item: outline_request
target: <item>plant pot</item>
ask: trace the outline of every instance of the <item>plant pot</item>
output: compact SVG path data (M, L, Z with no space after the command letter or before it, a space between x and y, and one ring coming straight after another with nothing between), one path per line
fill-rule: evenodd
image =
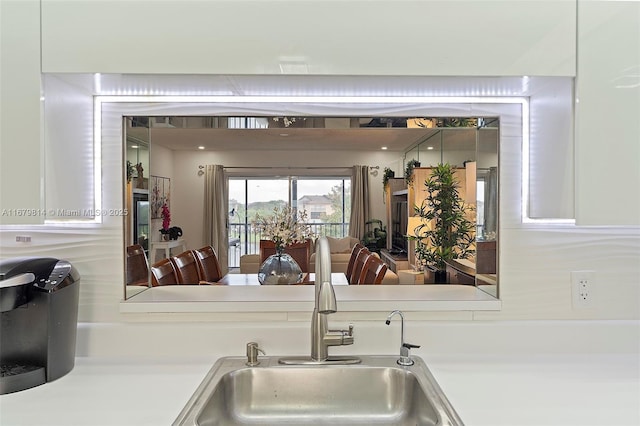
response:
M445 270L435 270L428 268L425 271L425 284L449 284L449 273Z

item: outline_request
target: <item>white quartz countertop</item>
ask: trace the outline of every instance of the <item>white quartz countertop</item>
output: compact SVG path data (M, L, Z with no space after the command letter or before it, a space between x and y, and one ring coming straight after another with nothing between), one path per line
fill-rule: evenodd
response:
M619 426L640 424L640 361L636 354L612 355L564 355L486 356L422 356L435 378L466 425L516 426L535 425ZM26 391L0 396L0 425L5 426L72 426L111 425L154 426L171 424L216 359L201 358L186 360L149 359L121 360L93 358L77 358L75 368L67 375L53 382Z
M309 312L313 310L314 286L247 286L237 285L219 286L181 285L179 286L161 286L149 288L120 303L120 311L124 313L148 313L241 312ZM474 286L446 284L442 285L335 286L334 290L342 311L387 311L401 309L408 311L471 311L500 310L501 301Z

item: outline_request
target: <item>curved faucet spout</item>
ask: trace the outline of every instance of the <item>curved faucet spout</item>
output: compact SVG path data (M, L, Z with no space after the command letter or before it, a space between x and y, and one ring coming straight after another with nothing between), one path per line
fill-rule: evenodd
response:
M401 346L403 346L405 342L404 341L404 316L401 310L395 310L390 313L385 321L386 325L390 325L391 319L392 317L396 315L396 314L400 316L401 320Z
M401 337L400 356L397 362L399 365L408 366L413 365L414 363L410 356L409 352L411 348L419 348L419 345L414 345L409 343L405 343L404 338L404 316L402 311L397 310L393 310L388 316L385 322L388 325L390 325L391 319L396 314L400 316L401 320Z
M404 316L401 310L393 310L388 316L385 322L388 326L390 323L390 321L393 316L397 314L398 315L401 317L402 321L404 321Z
M331 282L327 282L325 281L320 284L319 296L316 301L316 308L320 314L329 314L337 312L337 304L334 290Z
M330 247L326 237L320 237L316 243L316 256L315 279L315 307L319 313L326 314L337 312L337 304L333 287L331 281L331 268Z

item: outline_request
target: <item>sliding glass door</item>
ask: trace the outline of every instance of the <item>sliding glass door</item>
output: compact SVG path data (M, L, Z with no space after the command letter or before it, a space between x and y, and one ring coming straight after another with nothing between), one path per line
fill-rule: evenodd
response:
M350 177L283 176L275 178L251 177L234 177L229 179L229 268L238 268L240 256L244 254L254 254L259 252L259 243L257 234L252 230L252 223L256 215L267 216L272 214L274 207L288 205L307 213L307 222L317 236L345 237L348 233L348 223L350 215L350 202L351 186Z

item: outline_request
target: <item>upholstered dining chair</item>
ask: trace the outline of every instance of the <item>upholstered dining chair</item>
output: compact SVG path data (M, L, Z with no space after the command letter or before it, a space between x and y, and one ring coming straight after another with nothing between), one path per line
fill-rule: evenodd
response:
M192 251L190 249L170 258L175 267L179 284L199 284L200 278L197 261Z
M363 270L365 264L368 257L371 256L371 252L366 248L360 250L357 255L355 260L353 270L351 274L348 278L350 284L358 284L359 277Z
M366 248L364 245L359 242L353 246L347 267L345 274L348 280L350 278L353 271L353 266L354 268L356 257L357 259L358 254L361 250Z
M357 284L381 284L384 277L388 268L386 264L377 256L372 254L367 258L362 271L358 279Z
M152 275L152 286L174 285L178 284L178 280L177 275L174 264L168 258L164 258L152 265L150 268Z
M222 277L221 269L219 263L216 251L213 247L209 245L193 251L198 265L201 281L211 283L219 281Z
M143 247L139 244L137 244L126 247L126 285L134 285L149 286L149 267L147 258Z
M302 243L297 243L287 246L284 251L292 257L300 267L302 272L307 273L309 272L309 263L311 252L311 240L307 240ZM276 253L275 243L269 240L260 240L260 263L264 262L269 256Z

